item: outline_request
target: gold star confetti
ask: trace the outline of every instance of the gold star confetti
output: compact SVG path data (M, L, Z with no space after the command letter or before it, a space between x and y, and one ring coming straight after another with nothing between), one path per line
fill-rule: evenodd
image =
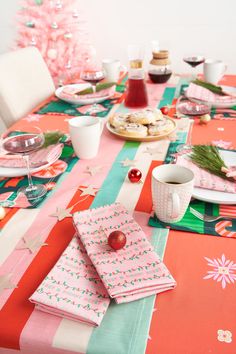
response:
M43 246L46 246L47 244L40 240L40 237L42 236L36 236L36 237L29 239L25 239L23 236L24 245L17 247L17 249L29 249L30 252L33 253Z
M151 155L159 154L163 151L161 151L159 146L158 146L151 148L152 147L147 147L145 151L143 152L145 153L149 153Z
M81 187L78 189L82 191L82 192L80 196L90 195L91 196L95 196L97 192L97 190L92 186L90 185L86 187Z
M11 278L12 274L2 274L4 275L0 275L0 294L6 289L14 289L18 287L12 282L10 278Z
M72 217L71 210L72 210L74 206L71 207L66 209L62 208L57 208L55 213L50 215L50 216L55 217L57 217L58 221L62 221L63 219L68 217Z
M135 166L137 161L135 160L131 160L127 158L124 160L120 161L120 163L124 166L122 167Z
M83 172L88 173L92 176L96 175L98 173L102 170L102 166L98 165L99 166L87 166L85 171Z

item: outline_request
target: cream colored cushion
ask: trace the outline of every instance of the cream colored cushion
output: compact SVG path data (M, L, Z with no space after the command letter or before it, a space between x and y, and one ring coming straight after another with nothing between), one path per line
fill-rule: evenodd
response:
M38 49L34 47L27 47L13 52L5 53L0 55L0 115L7 126L9 126L19 119L26 115L37 105L54 93L55 87L49 71Z

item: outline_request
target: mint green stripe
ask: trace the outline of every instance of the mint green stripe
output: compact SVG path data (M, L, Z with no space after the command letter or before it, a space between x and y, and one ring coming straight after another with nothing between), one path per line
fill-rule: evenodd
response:
M121 188L123 184L127 174L130 167L122 167L121 161L127 158L133 160L135 156L140 143L136 142L125 142L124 146L120 152L117 156L107 177L104 181L102 186L97 194L95 199L91 207L94 208L102 206L106 204L110 204L114 203Z
M155 301L155 296L150 296L143 299L118 305L112 302L101 324L98 328L94 329L89 342L86 354L142 354L145 352L154 303ZM154 229L152 236L152 243L156 252L163 258L164 253L168 236L168 230L164 229Z
M175 96L175 89L176 91L175 87L167 87L164 92L163 97L158 106L158 108L160 108L169 104L171 104Z

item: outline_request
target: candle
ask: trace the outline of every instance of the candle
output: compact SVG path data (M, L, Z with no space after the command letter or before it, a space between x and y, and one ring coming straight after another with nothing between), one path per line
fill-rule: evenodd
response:
M1 220L5 217L6 213L6 211L4 207L0 206L0 220Z

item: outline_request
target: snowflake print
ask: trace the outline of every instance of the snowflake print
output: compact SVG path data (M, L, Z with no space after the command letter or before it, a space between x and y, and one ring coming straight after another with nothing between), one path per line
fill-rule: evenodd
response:
M22 119L25 120L29 122L39 121L41 117L41 115L35 114L30 114L26 117Z
M229 330L225 330L219 329L217 332L218 337L217 338L220 342L231 343L232 341L232 334Z
M227 286L225 285L233 283L236 279L236 272L235 274L236 268L236 263L230 260L227 260L224 254L223 254L221 258L214 259L210 259L206 257L204 257L208 262L207 264L214 269L208 271L206 276L202 279L212 279L218 282L222 282L221 283L223 289Z

